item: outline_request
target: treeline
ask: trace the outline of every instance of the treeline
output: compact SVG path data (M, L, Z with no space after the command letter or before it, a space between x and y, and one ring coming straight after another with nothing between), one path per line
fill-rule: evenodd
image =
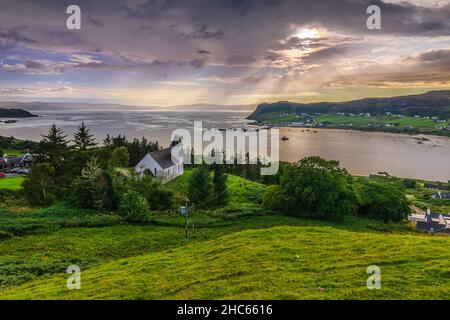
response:
M267 117L274 117L278 114L285 113L306 113L310 114L319 113L338 113L336 112L361 113L384 114L388 112L411 116L417 115L424 116L434 116L446 119L450 118L449 100L450 94L449 90L431 91L423 94L385 98L370 98L341 102L296 103L284 101L269 103L263 103L257 106L257 109L247 118L255 120L266 120Z
M404 192L405 186L396 178L381 175L371 179L363 178L359 179L352 177L345 169L339 168L339 161L330 161L317 157L308 157L295 164L284 164L279 173L279 183L269 186L264 197L263 205L266 209L288 213L302 217L335 220L339 220L348 215L360 215L385 221L403 221L410 212L409 203Z
M50 128L48 134L42 136L42 140L34 148L34 159L32 171L23 184L23 193L26 199L31 205L48 206L56 202L66 202L76 207L101 211L120 211L128 220L136 221L136 205L145 204L146 210L140 210L141 215L140 220L145 220L148 215L149 210L169 209L173 207L173 193L161 186L158 181L146 177L142 179L137 177L133 172L121 172L119 168L133 166L148 152L158 150L159 146L157 142L149 142L144 138L130 142L123 136L112 137L107 136L103 146L98 146L88 128L82 123L74 134L73 139L69 140L62 130L54 125Z
M33 150L37 147L38 143L33 141L25 140L19 140L13 137L14 136L8 137L6 137L0 136L0 156L2 156L6 151L7 150L16 150L24 152L28 151L33 152Z

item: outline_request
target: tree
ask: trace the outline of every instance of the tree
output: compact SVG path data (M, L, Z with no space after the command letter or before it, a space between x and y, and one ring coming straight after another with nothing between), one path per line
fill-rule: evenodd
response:
M82 171L80 176L76 178L73 184L71 200L77 206L82 208L91 209L112 211L117 209L120 201L120 195L124 193L128 190L128 186L126 182L126 178L120 174L113 171L101 169L96 157L87 162L86 166Z
M123 216L126 221L133 222L148 222L149 218L148 204L144 197L143 197L138 193L134 191L129 191L124 194L120 203L118 213Z
M282 207L284 202L283 199L283 194L280 185L271 185L266 188L266 191L263 200L263 207L269 210L279 211L281 207Z
M100 190L97 185L100 175L102 171L98 163L96 158L91 159L93 160L88 161L86 167L82 169L81 175L74 180L73 186L72 199L75 205L82 208L93 209L100 209L102 206L103 198Z
M228 175L224 174L224 169L223 165L219 164L215 164L214 167L213 183L214 187L214 199L216 204L219 205L226 205L228 202L228 191L226 183L227 181L227 176Z
M84 123L82 121L81 125L74 134L74 139L75 147L82 150L85 150L92 147L96 146L94 135L90 133L90 131Z
M55 200L55 193L56 187L54 181L52 177L54 169L49 163L39 163L34 165L31 173L28 177L23 184L23 189L26 200L31 204L40 206L49 205Z
M371 218L383 220L384 222L393 221L401 221L405 219L410 212L409 203L404 193L400 188L393 184L374 181L366 181L366 182L358 184L356 188L359 202L360 203L359 210L359 214L370 217Z
M142 195L147 201L151 210L166 210L173 209L175 203L174 196L174 192L170 190L165 187L156 179L149 175L145 175L142 177L138 177L140 176L133 177L130 188Z
M103 142L104 146L110 148L108 147L112 147L112 140L109 134L107 134L107 135Z
M43 135L38 147L37 154L37 163L47 162L56 170L54 171L59 171L63 166L63 162L65 158L66 160L68 150L67 145L66 135L64 135L62 129L58 128L53 124L50 128L47 135Z
M276 209L300 216L307 217L325 219L340 219L347 215L352 214L356 212L357 204L352 185L352 179L345 169L339 168L339 162L335 161L329 161L316 157L309 157L298 162L297 165L290 165L284 167L280 177L280 186L271 188L265 196L264 203L267 209Z
M115 148L111 154L110 165L114 167L128 167L129 159L129 155L128 151L126 147L122 146L122 147Z
M207 169L203 167L201 167L193 170L191 176L189 177L188 192L188 196L191 202L198 206L196 207L203 208L212 204L213 189L213 185Z
M4 154L4 152L2 148L0 146L0 156L1 158Z
M415 189L417 185L417 184L416 180L412 179L403 179L403 186L406 188L411 189Z

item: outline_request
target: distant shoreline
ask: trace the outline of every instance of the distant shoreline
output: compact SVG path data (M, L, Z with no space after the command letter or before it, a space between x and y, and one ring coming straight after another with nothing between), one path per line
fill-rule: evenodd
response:
M416 131L412 130L408 132L403 130L403 132L392 130L377 130L377 128L364 128L352 127L330 126L307 126L289 125L285 124L281 125L269 125L266 123L262 123L257 122L249 124L260 127L283 128L292 128L308 130L325 129L329 129L343 131L349 130L353 131L366 132L376 132L397 134L404 135L412 136L421 135L433 137L441 137L450 138L450 130L448 133L438 134L438 132L431 134L426 132L420 131Z

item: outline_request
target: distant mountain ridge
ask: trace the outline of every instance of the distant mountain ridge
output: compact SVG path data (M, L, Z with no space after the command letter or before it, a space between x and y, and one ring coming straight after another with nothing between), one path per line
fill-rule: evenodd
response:
M117 110L155 110L159 111L170 110L170 111L177 110L183 111L188 110L209 111L220 110L255 110L255 105L229 105L207 104L174 105L165 107L155 106L142 106L106 103L99 103L55 102L38 102L0 102L0 108L10 108L32 110L88 110L92 111L99 110L97 111L110 110L112 111Z
M18 118L33 117L37 117L37 115L34 115L27 111L22 109L6 109L0 108L0 118Z
M296 103L285 101L281 101L273 103L263 103L258 105L256 109L247 119L260 120L265 116L272 114L299 112L310 113L335 113L339 112L384 114L387 112L402 114L408 116L412 116L416 115L423 116L434 116L450 119L450 90L441 90L439 91L430 91L422 94L384 98L368 98L357 100L338 102L300 103Z

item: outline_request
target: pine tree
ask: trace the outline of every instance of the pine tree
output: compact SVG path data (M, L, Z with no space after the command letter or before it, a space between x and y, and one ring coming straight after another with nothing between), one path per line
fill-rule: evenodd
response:
M62 128L58 128L53 124L50 128L47 135L43 135L38 147L38 154L37 158L39 163L46 162L50 164L56 170L62 167L62 163L67 157L68 148L67 145L68 141L66 140L67 136L63 134Z
M214 184L214 195L215 203L218 205L226 205L228 202L228 192L226 184L227 180L227 176L224 172L224 166L217 163L214 167L213 186Z
M94 135L90 133L90 131L84 123L82 121L81 125L74 134L74 139L75 147L82 150L85 150L92 147L96 146Z
M109 134L106 135L108 136L104 139L103 143L105 147L110 147L112 146L112 142L111 138Z
M207 168L201 167L194 170L189 178L188 192L188 196L191 202L195 204L197 207L202 208L212 205L213 186Z

